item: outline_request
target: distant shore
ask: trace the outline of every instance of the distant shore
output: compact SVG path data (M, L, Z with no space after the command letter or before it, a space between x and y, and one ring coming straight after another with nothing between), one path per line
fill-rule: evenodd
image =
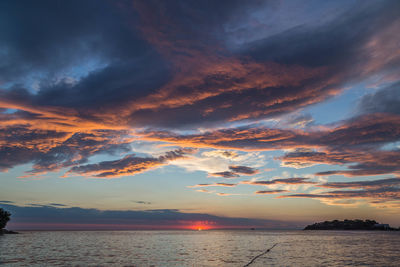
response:
M346 220L341 221L337 220L320 222L316 223L307 226L302 230L355 230L378 231L400 231L400 229L390 227L390 224L383 224L379 223L374 220L365 220L365 221L357 219L355 220Z

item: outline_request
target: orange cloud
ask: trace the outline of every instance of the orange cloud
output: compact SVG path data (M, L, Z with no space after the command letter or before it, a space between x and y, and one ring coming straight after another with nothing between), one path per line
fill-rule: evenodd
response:
M199 184L191 186L186 186L189 188L207 187L233 187L237 185L238 184L226 183L214 183L210 184Z

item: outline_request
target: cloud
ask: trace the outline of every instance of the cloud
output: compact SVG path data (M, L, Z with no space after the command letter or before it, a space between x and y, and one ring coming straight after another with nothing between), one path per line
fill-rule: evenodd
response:
M52 206L61 207L65 207L68 205L57 203L50 203L47 205Z
M44 173L51 171L59 171L60 169L73 166L87 162L89 157L95 155L105 153L110 155L120 152L126 152L130 150L128 131L102 130L97 130L86 132L73 133L52 131L34 130L27 126L1 128L2 134L0 137L0 170L4 171L17 165L34 162L33 169L27 172L27 176Z
M120 177L118 176L134 175L141 172L157 167L164 163L156 158L146 158L136 157L133 155L128 155L123 158L119 160L109 161L105 161L98 163L72 167L68 174L75 174L84 175L101 178Z
M281 193L290 192L287 190L262 190L260 191L256 191L255 194L274 194Z
M8 103L26 111L42 111L48 106L53 106L52 113L60 113L62 109L68 109L82 119L94 121L100 120L113 125L116 120L125 125L174 127L192 124L210 123L246 117L248 113L254 113L256 117L275 112L285 112L285 108L273 107L271 111L254 110L254 105L240 100L245 96L257 101L253 96L262 88L266 90L279 86L292 86L318 75L322 71L298 66L286 66L270 62L263 64L244 61L238 58L224 56L220 53L210 53L218 42L214 37L208 39L215 44L199 44L199 49L192 46L201 40L191 34L192 27L185 27L191 23L180 24L166 18L185 16L189 21L194 19L185 15L187 11L180 8L171 8L172 4L163 9L155 9L160 13L158 18L165 21L159 25L152 20L148 20L155 11L151 3L138 3L124 7L101 1L100 8L94 8L94 3L90 2L79 6L75 3L63 3L60 7L48 2L37 7L35 15L54 20L43 25L36 21L29 11L21 10L19 6L10 2L6 4L4 10L10 10L11 14L4 14L9 26L19 29L20 36L36 34L32 47L28 46L11 33L4 34L4 44L12 52L5 54L3 69L8 70L6 80L22 79L26 83L21 77L35 77L39 86L34 94L16 83L11 90L3 91L2 98ZM176 32L165 29L163 25L169 25L168 29L177 29L184 36L192 36L194 39L176 40ZM27 24L13 20L12 13L24 12ZM70 77L61 76L66 72L72 75L79 71L87 73L78 75L74 83L66 82ZM83 58L94 63L83 70L79 61ZM90 22L83 19L85 11L92 10ZM272 70L278 68L292 74L283 75ZM63 32L69 32L70 39L65 42ZM57 53L59 46L64 50L63 57ZM72 23L68 23L69 16L77 19ZM244 105L241 110L236 108L242 101ZM103 107L100 115L97 110L98 105ZM50 25L58 25L56 33ZM193 4L188 3L186 8L191 9ZM26 69L21 69L20 65L30 66ZM222 116L220 110L226 110Z
M193 229L193 226L201 222L206 224L211 228L247 228L251 227L264 228L299 228L303 223L293 222L290 223L272 220L263 219L231 218L200 213L187 213L174 209L144 210L128 210L124 211L116 210L108 210L88 209L77 207L65 208L50 206L21 206L6 204L0 205L12 214L8 227L15 230L22 229L60 230L63 229L103 229Z
M246 166L240 166L232 165L230 166L229 167L230 171L217 172L213 173L209 173L210 176L228 178L236 178L241 176L239 175L253 175L259 173L259 171L253 168Z
M189 188L207 187L233 187L237 185L238 184L228 183L214 183L210 184L199 184L191 186L186 186Z
M386 178L388 179L382 179L369 181L365 181L343 182L331 182L323 184L317 185L318 187L329 188L352 188L359 189L361 188L366 189L370 189L386 187L391 186L400 186L400 178Z
M99 163L76 166L72 168L68 171L68 174L77 174L95 177L100 178L110 178L130 175L134 175L165 164L169 161L175 160L183 157L187 154L193 153L196 150L190 149L178 149L176 150L167 152L157 158L149 157L145 158L141 157L137 157L134 155L128 155L121 159L112 161L104 161Z
M400 83L398 82L394 84L386 87L374 93L363 96L358 105L359 113L388 113L400 115Z
M233 151L219 150L214 150L210 151L206 151L202 153L203 156L210 157L214 157L216 158L221 157L227 159L234 159L238 157L239 157L239 155L238 153Z
M76 1L55 2L45 1L23 5L15 1L3 1L0 11L0 32L0 172L24 164L32 164L32 169L27 171L26 177L66 169L68 174L108 177L133 175L168 164L174 164L191 171L206 171L211 176L230 178L256 174L262 160L249 151L285 150L290 152L278 158L283 166L300 168L319 164L342 165L341 169L316 173L321 176L334 175L359 176L366 175L399 174L399 151L382 149L386 145L400 140L400 116L398 108L398 80L392 79L393 84L361 99L356 116L334 124L304 127L313 122L310 115L302 115L302 109L340 94L344 88L369 81L373 77L397 77L400 67L399 34L398 1L387 1L352 4L347 2L315 4L306 9L293 2L223 1L206 2L192 1L136 1L132 2L88 1L83 3ZM132 153L132 141L161 142L166 146L214 149L195 156L188 150L174 150L159 156L138 156ZM250 181L278 184L315 184L303 178L289 178L302 180L277 179L269 181ZM118 159L93 163L89 160L100 154L122 155ZM266 119L283 122L274 128L265 126Z
M380 151L375 149L382 145L399 140L400 132L400 118L396 115L379 114L375 113L358 117L348 120L333 128L307 132L302 130L272 129L263 127L253 128L247 128L225 129L193 135L177 135L165 132L146 132L141 139L169 142L180 146L197 147L220 147L244 150L271 150L292 148L298 148L296 152L291 152L279 158L284 166L303 167L310 166L314 164L349 164L354 163L355 170L321 173L321 175L341 174L354 176L359 175L397 173L397 151ZM20 125L1 129L4 133L0 139L0 153L9 155L0 159L0 166L4 170L20 164L35 162L33 168L28 174L33 175L68 167L75 167L87 161L90 156L100 153L112 153L129 150L129 131L103 130L93 130L75 133L32 129L32 126ZM208 171L211 175L231 178L243 173L231 171ZM229 160L236 163L240 159L246 159L241 156L227 153L223 154L219 153L204 155L213 158L219 155L224 159L229 155ZM372 153L380 162L370 162ZM305 150L304 147L317 148L322 151Z
M137 204L150 205L152 204L152 202L144 201L132 201Z
M56 5L50 1L22 7L10 0L3 4L1 23L9 26L0 32L5 53L1 53L2 80L13 84L1 94L3 108L13 107L21 110L60 116L66 113L81 120L119 126L170 128L191 128L203 125L210 126L235 121L269 118L295 111L303 107L323 101L339 93L343 85L398 67L398 36L390 33L396 31L398 3L393 2L365 3L355 12L330 12L330 20L316 11L312 20L317 21L321 19L326 23L317 23L312 27L302 27L304 18L309 16L308 11L298 17L299 21L288 25L286 18L294 17L281 9L280 23L272 21L275 34L253 34L266 38L250 39L238 47L224 41L230 40L234 31L226 29L240 20L245 20L246 33L258 32L268 16L256 24L250 23L256 10L262 8L271 13L273 4L237 3L202 3L175 1L163 4L148 1L113 3L106 1L81 3L71 2ZM351 6L342 4L340 8L354 11ZM289 10L295 8L294 4L286 4ZM24 16L24 21L16 20L17 16ZM322 10L323 6L315 6L315 10ZM37 15L45 19L37 22ZM90 63L82 67L82 62Z
M226 171L230 166L235 165L243 166L248 165L252 166L248 171L264 164L265 156L255 152L240 152L216 150L211 150L201 151L200 149L199 153L188 155L178 161L170 161L169 164L175 166L182 168L190 172L200 171L208 173L210 177L216 172L215 176L220 177L220 176L235 177L235 173L231 171ZM169 145L163 146L159 146L159 142L157 147L153 146L148 148L140 150L146 153L148 150L154 151L159 151L162 147L162 151L169 148ZM137 150L137 146L133 144L133 149Z
M206 189L198 189L195 191L205 193L213 193L216 191L210 191Z
M400 171L398 164L400 157L400 150L390 150L392 151L380 150L382 151L365 148L363 150L359 149L355 149L325 150L324 152L312 151L297 151L288 153L278 159L283 161L283 165L307 167L312 165L319 164L344 165L348 167L348 170L328 171L318 173L315 175L333 175L358 176L388 174L392 173L396 174Z
M306 193L286 195L278 196L278 198L308 198L319 199L325 203L337 205L346 204L353 204L346 201L364 200L373 205L379 203L388 203L396 205L400 203L400 178L387 178L378 180L366 181L342 182L330 182L318 185L315 185L318 187L334 189L345 189L343 190L338 190L322 192L317 194L310 194Z
M379 149L384 145L400 140L400 116L393 114L373 113L352 118L330 128L326 127L312 131L285 129L275 129L263 127L248 127L224 129L189 135L179 135L169 132L144 132L144 139L168 142L176 145L206 148L212 147L214 148L235 149L247 151L252 150L264 150L297 149L275 159L281 160L283 166L300 168L320 164L347 165L354 170L342 171L332 171L320 173L316 175L327 175L338 174L351 176L364 175L389 174L398 172L398 150L388 151ZM212 175L227 177L234 177L235 173L231 171L223 171Z
M279 184L295 185L302 184L318 184L315 182L309 181L309 178L283 178L279 179L275 179L267 181L255 180L248 181L244 181L240 182L241 184L258 185L266 185L264 186Z
M291 114L287 116L285 116L279 121L279 125L285 126L285 128L304 128L313 124L315 122L314 121L313 117L309 114Z
M232 165L234 166L229 166L229 169L233 172L237 174L246 175L253 175L259 173L259 171L253 168L245 166L236 166Z
M365 151L359 159L355 158L353 160L358 163L348 166L349 170L328 171L324 172L320 172L315 175L332 175L357 176L381 175L382 174L400 174L400 169L398 163L400 159L400 150L394 150L392 151Z
M205 132L200 134L184 135L178 135L172 132L162 131L149 131L142 133L144 139L154 141L161 141L195 147L214 148L235 149L247 151L256 150L269 150L301 148L326 147L331 147L336 148L353 146L353 147L372 144L382 144L392 142L399 140L400 132L400 116L376 113L373 114L358 116L343 122L339 125L330 129L326 128L321 130L307 132L302 130L269 128L265 127L251 127L231 128Z
M229 178L239 178L237 177L241 176L236 173L231 171L225 171L223 172L209 173L210 176L218 177Z
M148 140L169 142L175 144L186 145L191 147L224 149L253 150L269 150L280 149L297 145L303 147L308 140L307 134L301 131L297 131L267 128L263 127L243 127L241 128L231 128L205 132L200 134L183 135L179 135L172 132L164 131L147 131L143 133L143 139Z
M300 194L286 195L278 196L278 198L314 198L319 199L319 198L323 199L327 198L328 199L349 199L347 198L364 199L386 201L400 201L400 188L386 187L382 188L375 189L357 190L353 190L333 191L325 192L321 194Z
M28 4L23 7L12 1L7 1L2 4L1 19L1 24L7 24L9 29L2 29L0 33L3 49L8 52L2 53L1 76L2 81L29 85L25 77L29 77L33 80L38 80L39 87L36 94L25 95L26 100L37 106L50 105L85 109L89 107L94 108L99 105L107 106L113 103L124 101L124 97L138 97L152 86L158 87L165 77L163 73L168 73L165 62L143 38L125 21L125 15L133 18L137 17L133 11L125 7L123 13L118 5L105 1L89 1L85 3L72 2L56 4L51 1L45 1L38 4ZM66 74L77 77L77 82L73 84L65 83ZM48 82L59 79L60 83ZM16 18L23 15L23 21ZM60 48L64 53L58 53ZM36 20L39 16L43 20ZM136 90L130 90L133 86Z

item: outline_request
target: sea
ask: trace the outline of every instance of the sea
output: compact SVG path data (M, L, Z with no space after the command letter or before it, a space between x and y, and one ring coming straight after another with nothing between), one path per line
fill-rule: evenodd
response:
M248 230L209 230L207 231L24 231L16 235L6 235L0 236L0 265L5 266L317 266L400 266L400 232L366 231L270 231Z

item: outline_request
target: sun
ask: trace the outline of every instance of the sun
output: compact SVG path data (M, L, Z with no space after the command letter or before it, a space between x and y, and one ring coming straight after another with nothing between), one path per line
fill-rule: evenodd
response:
M207 221L197 221L195 222L190 226L187 228L198 231L208 230L212 228L212 223L211 223Z

